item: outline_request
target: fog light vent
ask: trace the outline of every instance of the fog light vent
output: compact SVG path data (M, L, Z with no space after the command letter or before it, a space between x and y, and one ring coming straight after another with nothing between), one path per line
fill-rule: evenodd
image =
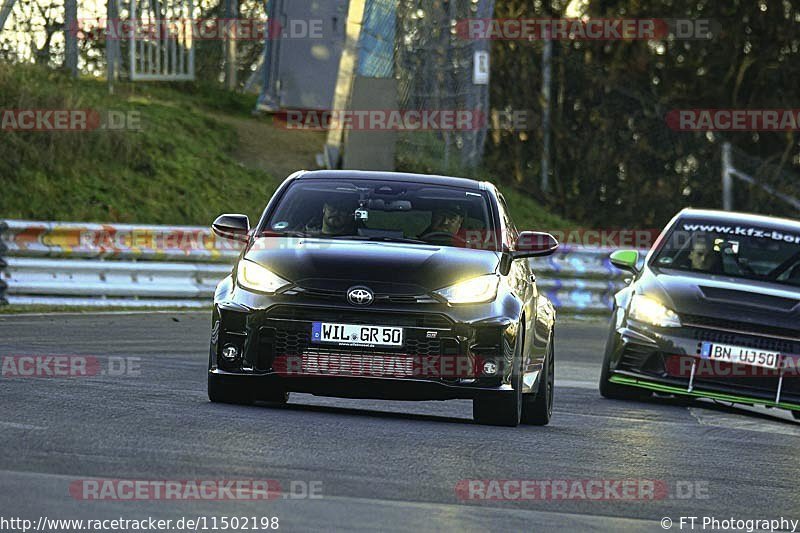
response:
M235 345L228 344L223 347L221 353L223 359L229 362L235 361L239 356L239 350Z

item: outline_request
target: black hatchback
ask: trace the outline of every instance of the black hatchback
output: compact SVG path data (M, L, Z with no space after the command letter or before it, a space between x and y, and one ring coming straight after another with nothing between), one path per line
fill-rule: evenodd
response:
M655 393L711 399L725 402L785 408L800 420L800 382L797 378L800 358L800 221L747 214L685 208L672 220L642 263L636 250L615 251L610 258L611 263L633 274L632 283L616 295L599 387L603 396L615 399L639 399Z
M552 303L537 290L536 279L526 258L551 254L559 246L551 234L517 231L502 195L492 184L459 178L383 172L317 171L294 173L278 188L254 229L244 215L221 215L212 226L217 235L246 242L231 274L220 283L215 291L207 389L212 402L248 404L254 402L285 403L291 391L336 397L411 400L473 399L473 418L480 423L515 426L521 423L548 424L553 406L555 312Z

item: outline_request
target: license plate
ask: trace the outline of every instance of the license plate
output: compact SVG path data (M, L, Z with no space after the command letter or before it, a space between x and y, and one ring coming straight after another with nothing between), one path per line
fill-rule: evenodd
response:
M773 369L777 369L780 359L781 353L751 348L736 346L732 345L703 342L701 349L701 358L706 359Z
M399 327L364 325L345 324L318 322L312 322L312 343L328 343L340 345L379 346L389 346L398 347L403 346L403 328Z

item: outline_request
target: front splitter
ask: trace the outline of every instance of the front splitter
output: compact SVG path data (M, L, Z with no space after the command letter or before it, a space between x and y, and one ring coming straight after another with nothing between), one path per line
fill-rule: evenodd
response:
M641 388L664 393L694 397L720 400L735 403L755 404L791 410L796 411L800 411L800 405L789 404L784 402L776 402L763 399L695 389L691 391L686 389L647 380L625 376L614 375L609 378L609 382L621 385Z

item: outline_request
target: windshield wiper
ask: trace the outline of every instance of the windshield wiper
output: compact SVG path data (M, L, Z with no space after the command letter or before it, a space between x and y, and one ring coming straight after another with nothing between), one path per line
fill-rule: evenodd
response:
M423 244L427 245L432 244L423 240L401 237L379 236L347 235L327 235L316 232L292 231L265 231L258 236L263 237L298 237L339 240L355 240L364 241L387 242L392 242L414 244Z
M310 232L298 231L276 231L268 230L260 233L258 237L313 237L316 235Z
M392 242L414 244L419 244L430 245L431 243L422 240L402 237L378 236L372 236L352 235L350 236L345 235L341 236L322 236L320 237L341 240L356 240L363 241L386 242Z

